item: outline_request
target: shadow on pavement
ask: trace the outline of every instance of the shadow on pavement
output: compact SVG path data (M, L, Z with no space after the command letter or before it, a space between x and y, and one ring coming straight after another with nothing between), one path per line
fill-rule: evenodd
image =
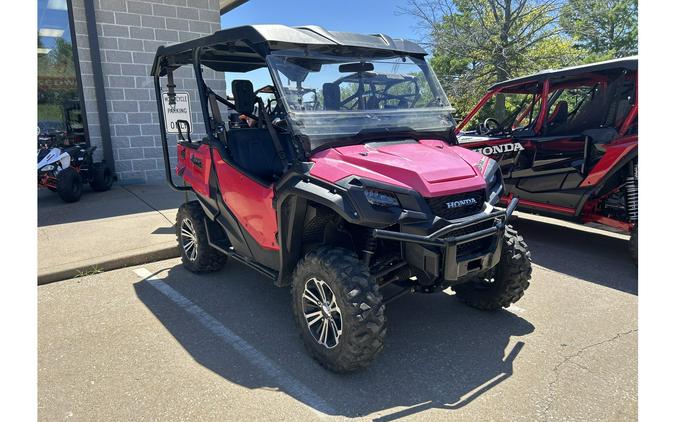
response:
M176 208L180 206L184 198L184 194L173 191L165 184L127 185L120 185L116 183L108 192L95 192L87 185L83 186L82 198L76 203L67 203L61 200L57 193L44 189L38 189L37 195L38 201L38 227L101 219Z
M508 311L482 312L463 306L450 294L420 295L407 296L387 306L388 332L384 351L368 369L353 374L337 375L324 370L305 352L292 318L289 289L274 287L269 281L237 263L230 263L220 273L198 276L188 273L180 264L157 275L162 281L242 338L327 403L334 414L347 417L369 416L383 420L394 420L432 408L459 409L510 377L513 372L513 362L526 344L511 338L532 333L535 327L524 319ZM311 401L276 384L273 377L267 375L211 332L192 315L186 312L145 280L134 285L137 296L197 362L229 381L250 389L267 389L278 390L311 407ZM406 408L388 415L381 415L396 407Z
M638 294L638 285L637 268L633 263L629 250L628 241L607 235L521 218L517 218L510 223L522 234L530 249L533 262L542 267L600 285L636 295Z

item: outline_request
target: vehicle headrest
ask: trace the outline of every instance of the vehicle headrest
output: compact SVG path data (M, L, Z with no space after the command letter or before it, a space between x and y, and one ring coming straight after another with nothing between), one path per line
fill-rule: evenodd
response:
M334 83L324 83L322 87L324 106L324 110L338 110L340 105L340 89L338 84Z
M256 98L251 81L247 80L233 80L231 84L235 107L239 113L252 115L256 99Z
M551 123L555 123L557 124L566 122L569 116L568 105L567 101L558 101L557 103L550 120Z

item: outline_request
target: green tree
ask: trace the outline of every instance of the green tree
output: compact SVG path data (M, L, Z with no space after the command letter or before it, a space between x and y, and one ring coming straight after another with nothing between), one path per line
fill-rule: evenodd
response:
M638 50L638 29L637 0L571 0L562 7L560 15L560 24L564 31L574 39L576 45L593 53L589 60L606 59L636 54Z
M402 12L416 16L433 55L431 63L459 115L464 115L480 98L488 87L494 83L549 68L564 67L580 61L584 53L581 49L575 49L572 40L563 33L557 22L562 1L558 0L409 0Z

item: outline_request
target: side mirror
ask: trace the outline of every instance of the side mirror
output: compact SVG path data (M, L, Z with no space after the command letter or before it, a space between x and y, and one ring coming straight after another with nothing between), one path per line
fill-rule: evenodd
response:
M254 92L252 83L247 80L232 80L232 92L234 99L234 104L237 112L248 115L253 115L255 103L256 101L256 97Z

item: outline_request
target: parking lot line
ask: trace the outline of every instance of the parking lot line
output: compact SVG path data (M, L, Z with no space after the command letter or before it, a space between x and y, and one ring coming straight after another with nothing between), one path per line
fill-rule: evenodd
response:
M335 414L334 410L319 396L297 379L278 366L270 359L250 344L226 327L205 311L158 278L144 267L132 270L139 276L185 311L193 316L203 326L230 346L253 365L275 381L293 396L299 398L301 403L305 404L313 411L320 416Z
M513 304L506 308L506 310L511 311L517 313L522 313L526 310Z

